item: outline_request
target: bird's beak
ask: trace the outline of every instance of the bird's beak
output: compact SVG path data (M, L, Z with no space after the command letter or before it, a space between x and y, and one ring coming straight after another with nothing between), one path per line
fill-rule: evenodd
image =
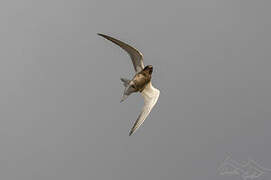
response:
M153 67L151 65L149 68L149 72L151 75L153 71Z

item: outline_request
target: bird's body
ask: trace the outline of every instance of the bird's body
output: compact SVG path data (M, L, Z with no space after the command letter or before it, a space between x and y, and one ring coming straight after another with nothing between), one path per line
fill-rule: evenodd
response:
M148 69L143 69L143 70L135 75L132 81L134 82L136 89L140 92L142 92L145 87L151 80L151 74L149 74Z
M132 60L136 73L132 79L132 80L121 78L121 80L124 84L125 88L121 102L125 100L129 95L136 92L140 92L144 99L144 106L139 116L129 134L130 135L134 133L141 125L144 121L156 103L159 97L160 93L160 91L152 86L151 81L152 74L153 70L153 68L150 64L144 67L143 62L143 55L139 51L125 43L118 40L112 37L102 34L97 34L109 40L118 45L126 51L130 56Z

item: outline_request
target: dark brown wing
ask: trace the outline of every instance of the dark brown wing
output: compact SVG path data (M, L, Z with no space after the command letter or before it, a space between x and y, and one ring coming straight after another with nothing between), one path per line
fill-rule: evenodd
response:
M112 42L116 44L126 51L130 56L131 57L134 68L137 73L144 69L143 58L143 57L142 53L138 51L138 50L123 42L112 37L102 34L98 33L98 35L103 37Z

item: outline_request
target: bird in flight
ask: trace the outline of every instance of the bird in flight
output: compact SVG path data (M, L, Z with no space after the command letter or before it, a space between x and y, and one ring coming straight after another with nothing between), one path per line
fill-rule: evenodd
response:
M144 67L143 60L143 56L141 52L127 44L110 36L98 33L98 35L103 37L119 46L126 51L129 55L132 61L135 70L135 74L133 78L130 80L125 78L121 78L121 82L122 81L125 88L124 91L121 101L122 102L131 94L136 92L140 92L144 99L144 104L143 108L141 112L130 131L129 136L130 136L142 125L144 121L147 117L156 103L158 99L160 94L159 90L152 86L151 79L153 70L153 66L152 65L148 65Z

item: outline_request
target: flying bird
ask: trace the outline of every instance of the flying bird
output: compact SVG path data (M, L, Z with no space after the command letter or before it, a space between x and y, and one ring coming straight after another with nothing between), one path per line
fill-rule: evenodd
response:
M107 35L102 34L98 33L98 35L103 37L119 46L126 51L129 55L132 61L135 72L135 73L134 77L130 80L125 78L121 78L121 82L122 81L125 88L124 91L121 101L122 102L131 94L137 92L141 93L144 99L144 105L142 110L140 114L134 124L129 133L129 137L130 136L142 125L144 121L147 117L156 103L159 97L160 93L160 91L156 88L152 86L151 79L153 70L153 66L151 65L144 66L143 61L143 56L141 52L129 45L121 41Z

